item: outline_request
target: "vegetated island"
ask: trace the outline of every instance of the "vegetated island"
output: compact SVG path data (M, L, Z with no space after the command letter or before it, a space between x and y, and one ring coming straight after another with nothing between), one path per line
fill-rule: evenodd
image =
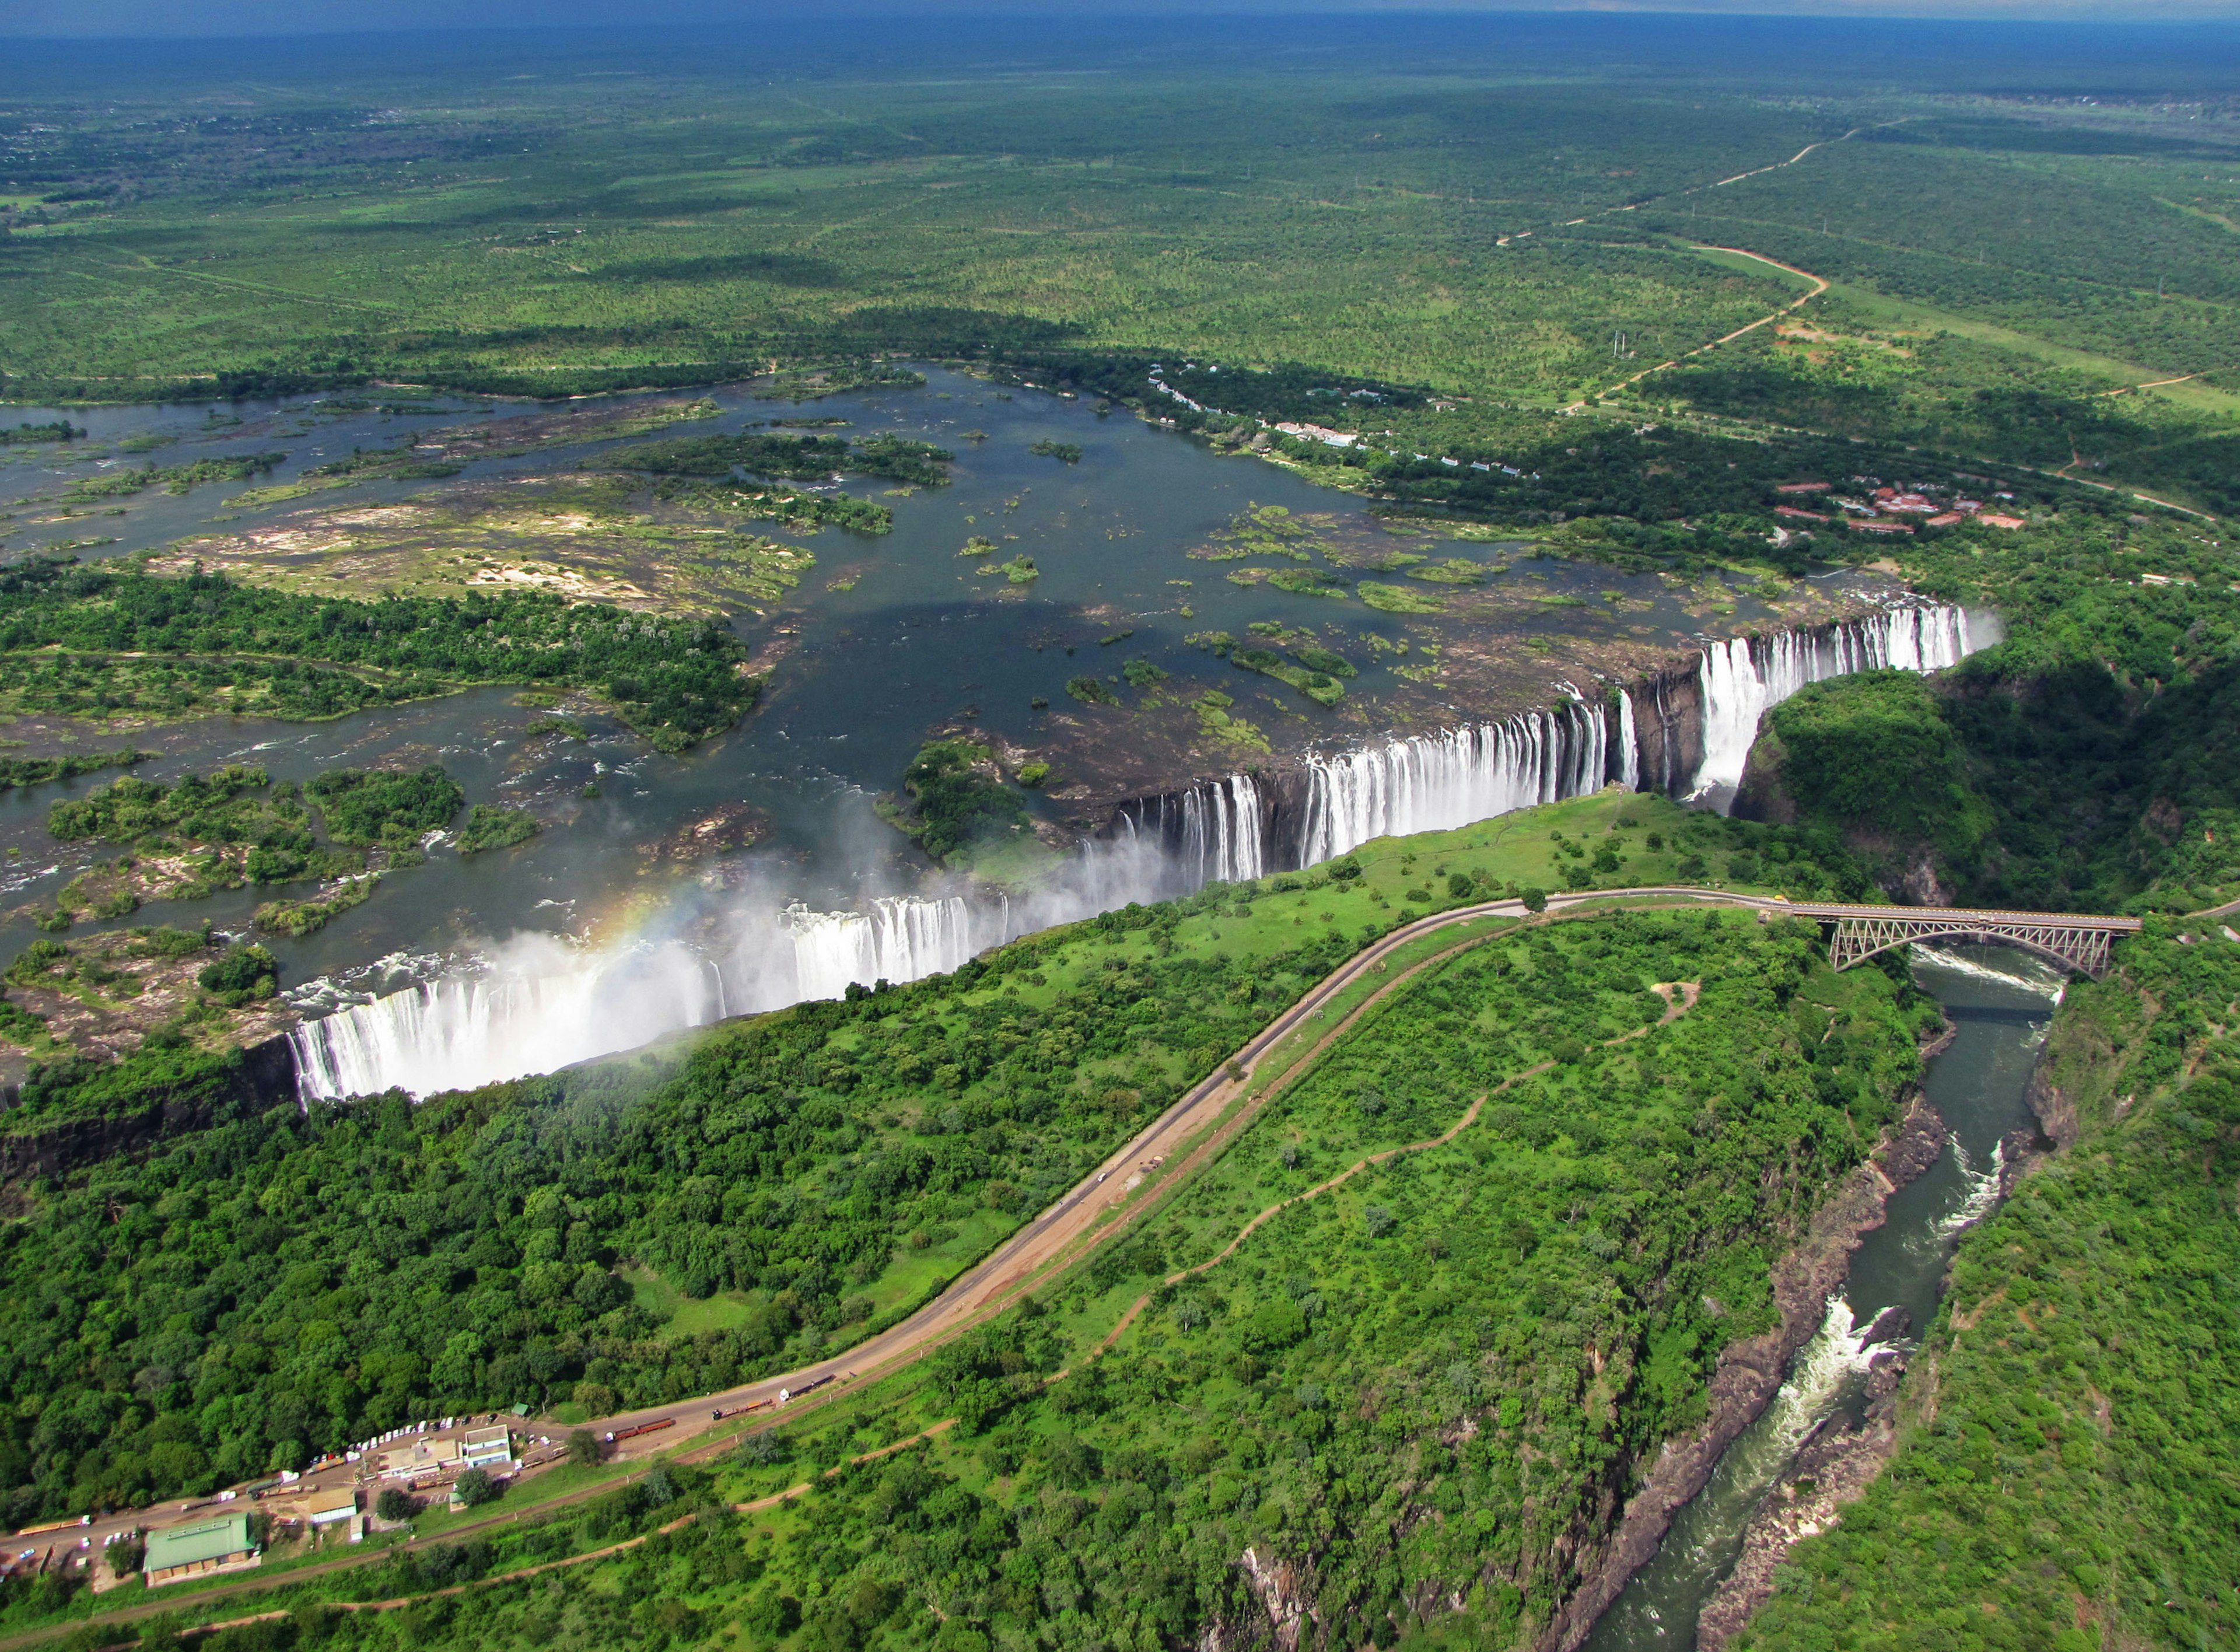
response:
M0 709L86 716L120 729L217 711L308 720L439 695L481 683L576 687L605 702L633 729L661 749L679 750L732 724L756 703L762 681L747 668L748 647L718 623L651 616L537 593L473 594L457 599L396 596L370 603L262 589L204 572L170 577L133 570L33 561L0 570L0 654L11 667Z

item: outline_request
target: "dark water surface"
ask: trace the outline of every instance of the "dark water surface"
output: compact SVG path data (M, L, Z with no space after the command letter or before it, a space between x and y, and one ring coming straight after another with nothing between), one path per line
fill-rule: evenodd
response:
M479 801L528 803L547 824L533 843L464 863L442 846L314 937L273 941L289 983L487 945L517 932L578 937L722 898L837 907L922 885L929 869L871 810L930 731L962 726L1029 752L1050 743L1054 720L1079 713L1064 684L1140 657L1173 673L1172 689L1218 686L1282 752L1411 723L1457 720L1365 639L1403 640L1410 617L1228 580L1234 566L1188 556L1255 503L1324 516L1344 543L1508 566L1493 578L1528 582L1536 599L1491 644L1535 670L1530 705L1562 692L1535 639L1618 629L1657 647L1686 647L1702 624L1657 577L1517 554L1517 547L1390 535L1349 496L1087 402L933 371L925 388L871 387L796 407L730 388L708 393L722 413L638 442L787 417L844 419L851 436L885 430L937 443L957 453L953 485L898 496L880 480L849 478L847 489L893 509L891 535L794 534L764 523L751 529L808 547L817 564L774 616L737 625L776 665L764 704L735 729L677 758L654 754L616 724L591 717L589 742L529 737L544 716L494 689L310 725L217 718L138 738L164 752L137 772L164 781L223 762L253 762L294 780L337 764L439 762ZM557 473L617 443L605 441L470 463L445 482L383 482L237 512L224 501L347 454L437 430L543 410L451 397L432 416L337 408L363 396L237 404L217 420L206 407L13 410L11 420L68 416L93 433L68 450L6 449L0 487L47 503L18 504L4 528L10 557L111 536L76 554L97 558L163 546L201 532L246 533L333 510L425 495L494 476ZM103 854L49 839L43 824L51 801L104 783L103 775L0 795L2 948L31 938L25 912ZM1243 636L1254 620L1317 629L1362 669L1339 713L1223 663L1183 638L1212 629ZM57 522L54 497L68 479L116 467L283 449L290 455L270 477L97 503ZM760 840L753 853L683 865L664 846L712 813L754 810ZM147 908L128 923L211 921L239 930L264 890ZM978 575L958 550L975 534L1035 560L1042 577L1024 589ZM1772 612L1737 586L1721 623L1743 624ZM1080 445L1077 465L1030 453L1044 438ZM1064 813L1063 771L1037 809ZM153 435L172 444L133 454L118 444ZM1132 725L1120 725L1110 758L1123 763Z

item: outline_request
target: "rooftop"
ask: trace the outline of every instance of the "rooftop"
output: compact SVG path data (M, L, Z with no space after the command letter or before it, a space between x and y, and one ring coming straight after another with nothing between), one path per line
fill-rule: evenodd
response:
M147 1540L143 1567L150 1573L198 1562L216 1561L249 1551L253 1547L249 1539L247 1515L235 1514L165 1529L151 1533Z

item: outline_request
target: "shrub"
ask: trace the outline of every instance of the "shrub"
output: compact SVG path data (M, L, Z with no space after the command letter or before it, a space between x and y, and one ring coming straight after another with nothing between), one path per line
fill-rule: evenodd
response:
M252 1001L271 998L277 989L277 961L274 955L260 945L230 946L224 954L199 970L197 983L219 1003L237 1008Z

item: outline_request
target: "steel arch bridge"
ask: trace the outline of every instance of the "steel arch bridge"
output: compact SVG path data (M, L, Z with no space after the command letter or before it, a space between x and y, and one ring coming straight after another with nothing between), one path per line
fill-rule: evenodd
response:
M2097 979L2110 967L2115 936L2140 931L2143 921L2134 917L1916 907L1867 906L1786 901L1777 909L1833 925L1829 957L1838 972L1893 948L1936 938L1964 938L2017 945Z

